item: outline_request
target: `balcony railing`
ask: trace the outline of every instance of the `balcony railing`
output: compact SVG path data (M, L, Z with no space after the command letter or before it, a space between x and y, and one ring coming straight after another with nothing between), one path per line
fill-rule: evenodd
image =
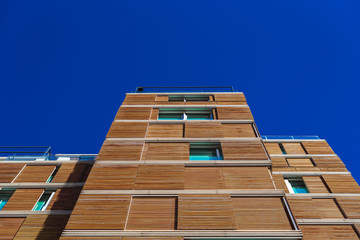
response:
M313 135L279 135L261 135L262 139L271 140L313 140L320 139L319 136Z
M210 86L202 87L140 87L140 86L136 88L135 93L167 93L186 92L236 92L232 86L218 86L214 87Z

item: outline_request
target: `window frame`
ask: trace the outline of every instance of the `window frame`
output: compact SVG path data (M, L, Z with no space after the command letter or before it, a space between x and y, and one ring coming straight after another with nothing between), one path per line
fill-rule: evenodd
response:
M201 121L208 120L214 120L213 108L196 108L190 109L192 108L182 109L166 109L168 108L161 109L160 107L159 112L157 118L157 120L171 120L169 121L177 120L203 120ZM182 115L181 119L177 119L166 118L166 117L162 119L160 116L162 114L182 114ZM197 118L199 119L193 118L188 118L190 117L188 116L194 114L205 114L210 116L207 118Z
M310 193L310 192L304 181L300 176L300 178L298 177L286 177L288 178L284 178L285 183L288 189L291 194L303 194ZM294 181L302 182L305 187L307 192L305 193L295 193L295 192L291 183L289 182Z
M44 190L40 197L39 198L36 202L31 211L45 211L55 194L56 190ZM51 193L49 197L45 200L43 205L41 206L40 210L36 210L37 205L42 198L45 194L48 194Z
M190 143L189 152L189 161L217 161L224 160L224 157L222 152L221 145L220 143ZM191 156L191 151L196 149L203 150L209 149L210 150L215 150L216 155L216 159L191 159L192 155Z

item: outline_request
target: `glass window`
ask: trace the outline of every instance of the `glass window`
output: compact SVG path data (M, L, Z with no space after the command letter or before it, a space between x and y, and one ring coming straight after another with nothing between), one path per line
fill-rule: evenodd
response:
M160 109L159 111L159 115L158 119L161 120L213 120L213 113L212 109Z
M0 211L3 208L8 201L15 191L15 189L1 189L0 194Z
M44 192L32 210L35 211L44 211L48 205L50 201L55 193L55 191L44 191Z
M285 182L287 186L290 193L309 193L309 192L302 178L288 178L290 179L285 179Z
M51 183L52 181L59 169L59 166L56 166L56 167L46 182L47 183Z
M190 144L190 160L223 160L220 144L206 143L194 143Z
M169 96L169 101L180 101L184 102L189 101L209 101L209 96L207 95L189 95L183 96L185 95L171 95L173 96Z

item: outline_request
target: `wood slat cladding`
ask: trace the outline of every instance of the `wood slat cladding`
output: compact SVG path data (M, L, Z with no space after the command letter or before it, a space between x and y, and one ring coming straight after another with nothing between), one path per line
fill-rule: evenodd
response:
M314 202L313 202L311 197L306 197L300 196L302 197L287 197L288 202L294 216L301 219L306 218L314 219L314 218L318 219L321 218L319 212L316 207Z
M123 195L107 194L103 195L99 194L89 195L85 194L81 194L78 200L66 227L66 229L77 230L88 229L111 230L122 230L124 229L128 211L131 197L130 195Z
M127 94L126 96L123 104L125 105L125 101L126 103L131 102L154 102L156 98L156 95L154 94Z
M285 211L281 198L277 197L232 197L232 202L235 216L236 226L236 230L292 230L292 227Z
M239 93L237 94L214 94L214 100L218 102L242 102L240 103L242 104L246 104L246 99L243 93Z
M222 138L223 136L222 126L221 123L217 122L186 122L185 125L185 137L188 138Z
M287 154L306 154L306 153L301 145L301 143L282 143L283 146Z
M107 135L107 138L144 138L148 125L148 123L144 122L113 122Z
M286 158L287 161L290 167L314 167L314 166L310 158Z
M0 183L9 183L13 181L13 180L24 166L25 166L25 164L15 163L17 164L11 163L13 164L0 164Z
M249 108L245 107L244 108L240 107L218 107L217 109L217 113L218 119L223 120L253 120L253 117Z
M344 217L340 210L333 199L312 199L319 213L321 218L344 218Z
M333 150L331 148L326 141L303 141L302 143L308 154L335 154Z
M138 165L128 165L106 164L95 164L91 172L90 173L88 178L85 184L84 189L89 190L93 190L112 189L119 190L134 189L137 170Z
M25 240L29 239L50 240L59 239L60 236L64 228L69 217L68 215L45 215L28 215L15 237L14 240Z
M283 176L278 174L273 174L275 175L272 175L274 182L276 186L276 189L282 189L287 193L289 193L288 189L285 183Z
M225 188L228 189L275 189L271 179L270 174L267 167L222 167L222 170L224 178Z
M223 123L221 124L223 132L223 137L228 138L236 137L237 138L244 137L249 138L256 137L255 132L253 128L252 124L239 124L227 123Z
M152 107L120 107L115 117L115 120L149 120Z
M151 120L158 120L159 110L159 108L153 108L151 111L150 121Z
M20 227L23 223L25 219L26 218L0 218L0 239L3 240L12 240Z
M335 168L336 172L337 171L340 169L347 171L344 164L338 156L321 157L321 156L319 157L312 157L313 160L318 167L327 171L331 171L332 169L330 168Z
M44 189L17 189L13 195L11 197L3 208L2 210L28 210L28 211L32 210L37 201L40 197L44 191Z
M346 217L351 219L356 218L360 218L360 209L359 205L360 201L360 197L336 197L336 199L338 202L341 208L344 212L346 215Z
M183 240L183 238L181 237L123 237L122 240Z
M178 230L205 230L209 229L216 230L230 230L235 229L235 225L231 199L230 195L222 195L179 195L178 200Z
M60 240L123 240L126 238L124 237L66 237L62 236L61 238L60 236ZM130 237L130 239L135 239L132 237ZM127 239L129 239L128 237Z
M143 160L189 160L189 143L162 143L156 142L158 143L146 143L142 157Z
M223 189L225 188L225 184L223 179L222 168L220 167L186 167L185 170L185 189Z
M318 240L322 239L333 240L355 240L359 239L359 238L351 225L300 225L300 230L302 231L304 240Z
M360 193L360 187L350 174L325 174L324 173L323 178L330 189L332 193Z
M302 176L303 180L310 193L329 193L328 189L324 183L320 176Z
M266 160L268 159L264 149L260 141L240 141L238 142L221 142L222 150L224 156L224 160Z
M63 163L60 167L53 180L52 181L53 183L66 182L80 182L84 174L86 169L89 165L86 163Z
M157 95L155 101L158 102L165 102L169 101L169 96L165 95Z
M53 166L46 165L48 166L30 165L26 165L24 169L22 171L17 177L14 181L15 183L28 182L41 182L45 183L48 179L53 171L55 170L56 166L52 165Z
M139 141L127 141L129 142L121 141L105 141L101 148L101 149L98 156L97 155L97 160L140 160L140 158L143 146L144 143Z
M283 153L278 143L272 142L266 142L264 143L266 150L267 150L269 154L283 154Z
M135 184L135 189L184 189L184 165L140 165L137 172L137 176Z
M78 198L82 188L81 187L78 187L74 188L67 188L57 189L54 195L46 209L47 210L72 210Z
M184 133L184 124L150 124L147 131L146 136L148 138L182 138Z
M175 219L176 213L176 197L133 197L127 223L126 230L172 230L176 229Z

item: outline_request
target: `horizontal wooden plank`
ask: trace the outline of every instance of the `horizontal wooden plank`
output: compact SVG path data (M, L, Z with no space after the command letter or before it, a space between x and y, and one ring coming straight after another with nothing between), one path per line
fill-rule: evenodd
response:
M3 240L10 240L14 239L16 233L23 223L25 219L26 218L0 218L0 239Z
M17 189L13 195L10 198L2 210L32 210L38 200L44 191L44 189Z
M282 143L283 146L287 154L306 154L306 153L303 148L301 144L302 143L284 143L286 142Z
M146 136L148 138L182 138L184 134L183 132L184 130L184 124L150 124L147 131Z
M144 138L148 125L148 123L144 122L113 122L110 128L106 137L109 138Z
M329 193L328 189L323 180L321 176L302 176L303 180L310 193Z
M260 141L240 141L238 142L221 142L222 150L224 156L224 160L264 160L268 159L264 149Z
M360 193L360 188L356 181L354 179L350 174L323 174L323 178L330 189L332 193Z
M356 218L360 218L360 197L336 197L336 199L342 209L346 215L346 217L352 219Z
M11 183L13 180L24 166L26 165L22 163L12 163L10 164L0 164L0 182L3 183Z
M149 120L150 117L151 107L120 107L116 115L115 120Z
M123 141L105 141L101 148L101 149L98 156L97 155L97 160L140 160L140 158L143 146L144 143L140 141L131 141L127 142Z
M228 189L273 189L275 188L272 182L269 171L267 167L222 167L222 170L224 178L225 188Z
M319 218L320 220L320 214L311 197L306 197L304 196L300 197L296 196L298 197L287 197L288 202L293 214L297 218L303 219L306 218L315 219Z
M236 137L238 138L242 137L247 138L256 137L254 129L252 125L253 124L246 124L228 123L223 123L221 124L223 132L223 136L226 138Z
M189 143L166 143L160 142L162 143L146 143L145 146L144 152L142 156L143 161L144 160L189 160Z
M84 175L86 170L89 165L86 163L63 163L60 167L53 180L52 181L53 183L64 182L77 182L81 181Z
M220 102L245 102L246 104L246 100L245 97L243 93L239 93L237 94L214 94L214 100Z
M188 122L186 123L185 124L185 137L188 138L221 138L223 137L223 133L221 123L217 122Z
M342 240L359 239L352 226L350 225L300 225L300 230L303 232L304 238L302 239L307 240L318 240L322 239L337 240L341 239Z
M334 154L334 152L331 148L326 141L303 141L302 143L308 154Z
M279 145L279 143L275 142L266 142L264 143L266 150L267 150L269 154L283 154L283 153Z
M26 166L17 177L14 181L15 183L28 182L46 182L50 176L53 171L55 170L56 166L54 165L46 165L42 166L36 165L26 165Z
M76 187L74 188L63 188L57 189L49 204L46 209L47 210L71 210L73 209L78 198L82 188L80 187Z

